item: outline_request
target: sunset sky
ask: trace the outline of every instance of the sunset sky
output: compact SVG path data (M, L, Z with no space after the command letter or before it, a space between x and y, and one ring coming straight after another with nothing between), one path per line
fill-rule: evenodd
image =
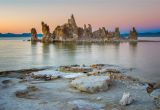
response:
M105 29L112 30L116 27L120 27L121 32L128 32L131 27L134 26L141 32L155 32L160 31L160 0L0 0L0 32L3 33L11 32L12 33L17 33L30 32L31 27L35 27L40 34L41 32L41 21L46 22L50 27L52 32L56 26L64 24L70 16L73 13L77 22L78 26L82 26L85 24L92 24L93 30L97 29L103 26L107 28Z

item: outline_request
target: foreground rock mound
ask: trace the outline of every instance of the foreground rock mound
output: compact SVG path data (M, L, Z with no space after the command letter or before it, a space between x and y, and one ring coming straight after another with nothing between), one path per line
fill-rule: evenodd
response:
M106 76L107 77L103 76L87 76L89 77L84 77L78 78L72 81L71 84L71 85L81 91L87 92L90 93L94 93L102 91L104 91L108 90L109 87L111 83L110 77Z
M82 73L67 73L51 70L42 70L44 71L40 71L31 73L31 77L35 79L40 79L49 80L53 80L59 78L73 79L76 78L86 76L86 74Z

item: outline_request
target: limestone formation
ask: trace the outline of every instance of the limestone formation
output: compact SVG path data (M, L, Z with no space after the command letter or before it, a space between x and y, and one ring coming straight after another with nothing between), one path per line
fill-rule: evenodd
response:
M78 35L79 39L83 36L84 30L82 27L78 27Z
M107 36L108 32L106 31L105 27L101 27L103 28L99 28L99 30L93 32L93 36L96 38L103 39L107 38Z
M114 36L116 39L120 39L120 31L118 27L115 28Z
M92 28L91 24L88 24L88 29L91 34L92 32Z
M53 31L53 33L50 32L50 28L49 27L46 23L42 22L41 25L42 25L42 29L43 37L41 41L43 42L47 42L64 41L87 41L91 42L101 41L120 41L122 39L120 35L120 32L119 27L116 27L114 32L106 30L105 27L100 28L97 30L93 31L91 24L86 25L85 23L84 26L85 27L78 27L75 19L73 13L71 16L65 24L57 26ZM129 37L127 40L132 41L137 41L137 35L138 35L136 30L133 26L133 28L130 32ZM34 27L31 31L32 35L32 41L36 41L38 40L37 35L37 33Z
M83 37L86 38L91 38L92 36L92 28L91 23L90 25L89 23L87 28L86 24L84 24L84 30Z
M70 40L74 40L78 39L79 32L78 34L79 30L79 28L78 28L73 15L72 14L70 19L68 19L68 23L65 24L61 26L57 26L54 31L55 32L53 32L56 37L55 38L56 40L63 41Z
M133 28L130 32L129 37L130 40L137 40L138 33L137 32L134 26Z
M75 19L73 14L72 14L70 19L68 19L68 23L69 25L73 30L73 32L77 34L78 33L77 26Z
M113 41L115 37L115 32L110 32L112 31L108 32L107 37L108 41Z
M41 23L42 27L42 31L43 35L42 42L53 42L54 36L50 33L50 29L48 25L43 22Z
M37 32L35 28L32 28L31 31L31 36L32 34L31 41L37 41L38 40L37 36Z

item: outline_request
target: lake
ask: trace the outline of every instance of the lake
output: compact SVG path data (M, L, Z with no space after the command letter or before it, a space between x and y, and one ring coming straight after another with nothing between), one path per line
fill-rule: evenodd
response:
M0 38L0 71L12 70L32 68L47 66L56 66L72 64L92 64L97 63L106 64L117 65L121 66L125 68L133 68L137 70L128 74L132 75L146 81L156 81L160 80L160 42L149 42L129 43L77 43L79 44L73 43L58 43L50 44L36 43L32 43L25 40L29 38ZM140 38L143 39L158 40L160 41L160 38L155 37L157 38Z

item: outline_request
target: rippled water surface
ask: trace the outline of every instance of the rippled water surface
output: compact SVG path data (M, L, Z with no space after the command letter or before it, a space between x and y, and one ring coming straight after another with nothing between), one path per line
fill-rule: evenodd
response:
M48 66L55 66L71 64L87 64L100 63L118 65L128 68L134 68L138 71L131 73L127 73L145 80L151 80L153 81L160 80L160 42L150 42L128 43L97 43L99 44L93 43L78 43L80 44L72 43L57 43L51 44L33 43L19 39L14 40L10 39L1 39L0 42L0 71L21 69L37 67ZM160 40L160 38L146 38L149 39Z

